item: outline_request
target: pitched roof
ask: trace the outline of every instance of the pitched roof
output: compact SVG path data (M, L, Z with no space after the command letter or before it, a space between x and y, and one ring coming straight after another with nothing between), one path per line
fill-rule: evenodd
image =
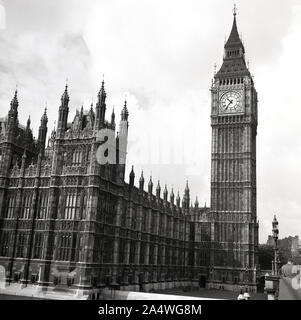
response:
M234 15L234 18L231 32L229 37L225 45L225 48L233 47L235 46L239 47L243 47L243 44L240 38L237 27L236 19L236 15Z
M244 46L240 38L237 27L236 17L236 13L234 13L234 17L231 32L227 41L224 47L225 51L223 64L220 69L215 76L216 77L240 76L246 75L250 75L248 68L246 64L244 55L245 51Z

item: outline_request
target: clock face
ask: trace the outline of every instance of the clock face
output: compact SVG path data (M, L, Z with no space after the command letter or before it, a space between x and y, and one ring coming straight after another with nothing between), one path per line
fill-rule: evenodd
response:
M220 100L220 113L228 114L231 113L243 112L242 102L241 95L239 92L235 91L230 91L223 94Z

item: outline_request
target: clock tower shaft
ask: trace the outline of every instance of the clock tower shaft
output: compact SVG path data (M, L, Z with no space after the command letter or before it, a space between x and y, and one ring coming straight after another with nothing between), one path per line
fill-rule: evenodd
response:
M210 215L212 220L211 246L210 286L215 287L221 284L233 290L241 285L248 285L251 290L256 291L256 277L258 234L258 226L256 208L257 203L256 196L256 147L257 125L257 94L252 77L245 62L245 49L237 31L236 16L235 11L232 30L225 47L223 63L219 71L215 75L211 90L212 97L211 112L212 140L211 163L211 211Z

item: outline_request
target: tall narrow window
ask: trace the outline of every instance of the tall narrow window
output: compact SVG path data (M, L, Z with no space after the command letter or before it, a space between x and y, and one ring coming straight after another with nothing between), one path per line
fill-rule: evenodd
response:
M145 243L143 242L141 242L140 247L140 253L139 262L140 264L144 264L145 258Z
M74 219L76 214L79 210L78 198L76 194L72 193L70 193L66 195L65 202L64 215L64 219L68 220L72 220Z
M146 222L147 218L146 220L147 216L147 213L145 209L143 209L142 215L141 230L142 232L146 232L147 230L147 220Z
M87 160L86 163L88 167L90 164L91 152L90 148L88 148L87 155Z
M35 235L34 241L33 258L34 259L41 259L42 254L43 242L43 233L41 232L37 232Z
M122 263L120 264L124 263L125 259L125 249L126 243L125 239L122 239L122 237L119 241L119 263Z
M37 215L37 219L45 219L47 218L48 204L48 192L43 191L40 195L38 205Z
M82 212L81 219L86 219L87 207L87 194L85 193L82 200Z
M105 237L104 240L104 244L103 261L105 263L112 263L113 261L113 251L114 241L113 237Z
M153 233L153 235L156 231L156 215L153 215L151 218L151 233Z
M122 211L120 219L120 223L121 227L126 228L127 226L126 222L127 216L127 206L125 205L123 205Z
M26 241L26 234L24 233L20 233L18 236L17 246L17 250L16 255L18 258L24 258L25 254L24 249L25 249Z
M135 263L136 247L136 242L132 240L131 242L130 240L130 247L129 260L130 264L134 264Z
M64 261L68 261L71 259L72 243L72 238L71 234L67 233L65 235L65 233L60 235L58 253L58 260Z
M1 242L1 248L0 255L4 257L7 257L9 253L9 232L5 231L4 231L2 235Z
M15 194L11 192L9 195L8 200L8 204L7 213L6 217L10 219L14 217L14 213L16 198Z
M29 193L25 193L23 197L23 211L22 218L25 219L30 219L30 215L32 202L32 194L28 192Z
M134 207L132 210L132 218L131 225L131 229L136 230L138 228L137 213L137 209Z
M82 154L79 150L75 150L73 153L72 161L72 165L75 166L81 165L82 161Z
M152 244L149 249L149 264L154 264L154 247Z

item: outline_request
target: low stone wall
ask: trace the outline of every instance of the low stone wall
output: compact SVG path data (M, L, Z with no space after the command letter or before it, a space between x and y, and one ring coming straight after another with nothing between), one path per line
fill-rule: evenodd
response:
M174 296L163 294L154 293L154 291L163 291L167 289L181 288L189 290L193 290L199 288L198 283L191 281L173 281L169 282L150 283L144 284L140 289L139 285L133 285L121 286L119 290L116 290L109 288L86 290L78 289L54 287L47 287L35 285L29 285L25 286L22 284L15 283L10 285L6 285L0 288L0 294L32 298L58 300L103 300L101 299L110 300L127 300L150 299L159 300L163 298L166 300L170 299L173 300L177 300L182 299L182 296ZM184 299L196 299L198 298L187 297ZM142 288L142 292L138 291Z
M245 285L234 284L220 283L214 283L210 282L212 283L207 283L206 287L207 289L222 290L236 292L240 292L241 288L245 288L247 286ZM248 292L251 293L256 293L257 291L257 286L255 285L248 285Z
M121 291L115 291L113 294L112 291L108 289L106 289L102 291L102 295L104 299L112 300L216 300L218 299L214 299L202 297L185 296L175 295L164 294L152 293L139 292Z

